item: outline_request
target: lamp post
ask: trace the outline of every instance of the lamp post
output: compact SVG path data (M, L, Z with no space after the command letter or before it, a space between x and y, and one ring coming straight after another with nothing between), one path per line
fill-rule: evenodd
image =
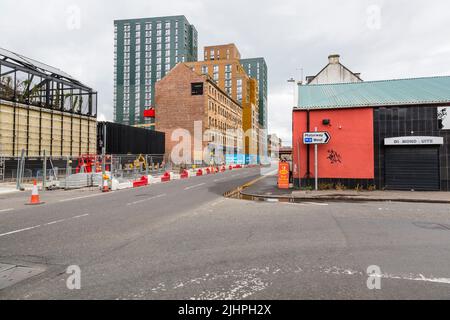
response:
M296 142L297 146L297 162L296 166L294 161L293 160L294 163L293 174L295 170L298 174L299 188L301 188L301 179L300 160L300 136L299 138ZM298 87L301 83L301 81L297 81L293 78L292 77L286 82L293 84L293 108L295 109L297 106L296 91Z

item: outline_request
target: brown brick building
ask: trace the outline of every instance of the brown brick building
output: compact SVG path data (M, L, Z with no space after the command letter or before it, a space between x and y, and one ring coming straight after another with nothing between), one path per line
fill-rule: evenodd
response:
M242 128L247 134L245 142L245 153L254 155L258 154L259 142L259 94L258 81L248 76L240 62L241 56L237 47L233 44L208 46L204 48L204 61L186 63L199 75L207 75L225 92L236 101L242 105L243 113L243 123Z
M185 64L181 63L173 69L160 81L156 85L155 91L156 117L156 131L166 132L166 155L171 156L173 148L179 145L180 141L172 141L172 134L178 140L179 129L183 129L190 133L191 156L195 163L205 160L203 151L207 148L213 150L221 147L222 153L233 148L237 154L241 143L234 134L230 134L230 130L242 130L242 107L238 102L231 98L207 75L201 75L193 71ZM195 134L200 135L202 142L195 144Z

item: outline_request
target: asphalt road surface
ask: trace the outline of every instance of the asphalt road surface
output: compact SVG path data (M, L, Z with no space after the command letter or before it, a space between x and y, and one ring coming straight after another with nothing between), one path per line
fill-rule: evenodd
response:
M437 299L450 299L450 207L446 205L395 203L320 203L308 202L297 204L270 202L258 202L223 198L224 193L260 176L259 169L253 168L105 194L94 191L48 192L42 195L47 204L37 207L23 206L24 195L0 196L0 284L3 269L13 266L26 267L38 274L20 281L21 272L17 267L17 283L0 290L0 299ZM68 290L66 268L74 265L81 269L81 290ZM382 273L374 280L381 285L381 290L368 290L368 266L378 266Z

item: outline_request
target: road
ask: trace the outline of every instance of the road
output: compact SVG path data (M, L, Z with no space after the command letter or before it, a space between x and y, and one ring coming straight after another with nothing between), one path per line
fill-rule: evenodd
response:
M44 193L45 206L25 207L21 195L0 198L0 264L26 266L43 272L0 291L0 299L435 299L450 299L450 210L448 205L393 203L320 203L308 202L298 204L248 201L223 198L224 193L260 176L259 168L251 168L106 194L79 191ZM381 290L368 290L366 269L373 264L381 268ZM81 269L81 290L68 290L66 269L74 264Z

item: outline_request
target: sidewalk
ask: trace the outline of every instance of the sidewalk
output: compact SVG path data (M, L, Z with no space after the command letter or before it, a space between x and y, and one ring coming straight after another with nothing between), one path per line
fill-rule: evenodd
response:
M15 184L9 184L4 183L0 184L0 195L4 195L18 192L21 192L17 190Z
M257 181L256 183L241 191L241 195L264 198L289 199L301 200L344 201L383 201L406 202L429 203L450 203L450 192L422 192L400 191L367 191L359 192L355 190L348 190L340 191L336 190L316 191L303 191L291 189L289 190L281 190L277 188L277 176L269 176L264 179Z

